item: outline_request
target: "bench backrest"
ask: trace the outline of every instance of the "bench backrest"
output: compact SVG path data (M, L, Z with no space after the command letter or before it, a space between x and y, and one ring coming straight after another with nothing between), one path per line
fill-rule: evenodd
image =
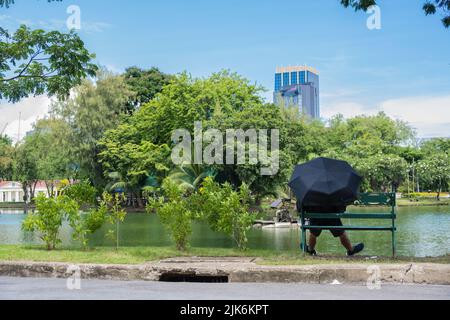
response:
M386 206L395 207L396 203L396 194L394 193L361 193L359 198L356 202L355 200L355 205L362 205L369 206L373 205L382 206Z
M383 206L390 207L391 209L390 213L360 213L356 214L352 213L314 213L303 211L301 213L302 218L319 218L323 219L342 218L370 219L396 219L396 214L395 210L396 202L396 193L361 193L359 199L355 201L354 205L359 206Z

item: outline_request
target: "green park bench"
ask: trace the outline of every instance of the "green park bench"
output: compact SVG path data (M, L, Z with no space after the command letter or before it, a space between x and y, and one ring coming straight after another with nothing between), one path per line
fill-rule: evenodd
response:
M301 222L302 244L303 251L306 252L306 231L312 229L335 230L339 230L374 231L390 231L392 234L392 251L394 258L396 254L396 237L395 239L396 226L395 222L396 218L396 193L363 193L354 204L357 206L382 206L390 208L390 212L382 213L359 213L355 214L349 213L309 213L302 210L301 215ZM323 219L371 219L390 220L389 225L383 226L324 226L306 225L305 223L306 219L312 219L310 218Z

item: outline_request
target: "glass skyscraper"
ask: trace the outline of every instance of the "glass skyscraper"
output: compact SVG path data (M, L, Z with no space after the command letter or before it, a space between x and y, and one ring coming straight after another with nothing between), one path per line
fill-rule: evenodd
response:
M305 66L292 66L290 67L280 67L276 69L275 78L274 103L281 106L294 106L298 108L299 112L308 116L314 119L320 119L320 108L319 97L320 93L319 88L319 75L316 69Z

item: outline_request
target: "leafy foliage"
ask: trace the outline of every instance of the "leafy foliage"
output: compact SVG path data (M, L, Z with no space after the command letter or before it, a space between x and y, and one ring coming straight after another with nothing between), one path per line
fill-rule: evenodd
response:
M11 180L13 176L14 149L12 145L12 142L10 138L6 136L0 135L0 180Z
M156 211L162 223L169 232L176 245L177 249L184 252L188 247L188 239L192 232L192 221L196 215L190 208L190 199L184 196L182 189L173 181L169 179L165 179L162 185L162 189L164 196L157 199L150 199L146 210L151 213Z
M59 238L59 231L64 220L72 220L79 215L78 206L75 201L65 196L60 196L56 198L52 197L48 198L43 194L40 194L36 199L36 211L28 214L27 218L24 221L22 226L23 230L33 232L39 232L41 240L45 242L48 250L54 250L61 241Z
M134 94L125 83L123 77L115 75L105 70L99 70L96 81L85 80L81 86L75 87L73 96L69 99L65 101L60 101L52 105L52 114L65 122L69 128L69 134L66 140L71 144L69 157L78 171L77 177L83 179L90 179L97 186L101 187L105 185L102 171L97 156L99 149L97 144L100 139L107 130L114 128L119 124L126 111L126 104Z
M100 207L93 217L100 219L105 216L105 220L114 227L109 230L107 236L115 241L117 251L119 249L120 229L120 224L124 222L127 212L123 209L122 204L125 200L123 194L115 193L117 194L111 194L107 192L103 192L102 201ZM96 220L89 221L95 225Z
M245 250L248 242L247 235L248 230L250 229L254 219L249 212L250 195L250 191L247 185L243 184L237 192L228 183L221 185L214 181L209 177L205 179L202 187L197 194L193 195L191 200L196 211L201 213L201 217L206 220L211 228L216 231L225 233L231 237L240 250Z
M443 189L447 189L449 187L450 177L450 156L446 153L437 153L418 162L417 165L417 171L420 178L423 183L425 188L429 188L438 191L437 198L439 201L440 193Z
M23 24L12 36L5 30L0 28L0 98L12 102L16 102L23 98L33 95L46 94L50 96L56 95L60 98L65 98L70 94L70 89L81 83L82 79L88 76L94 76L98 67L90 62L95 57L84 46L83 42L75 32L64 34L57 31L32 30Z
M200 165L183 165L179 166L172 170L167 178L178 184L181 189L185 191L194 192L198 190L201 186L204 180L208 177L215 177L216 173L214 169L205 167Z
M130 112L149 102L156 97L156 95L162 91L162 88L170 82L171 76L164 74L157 68L153 68L146 70L136 67L131 67L126 69L124 75L125 82L136 95L128 102L128 107Z
M26 136L20 147L28 152L28 156L34 161L32 168L35 167L35 177L28 177L33 179L37 179L45 181L48 190L48 194L54 195L57 181L67 178L73 178L74 173L71 169L69 154L70 147L68 144L68 136L67 134L69 129L65 122L54 118L38 120L34 125L32 132ZM22 168L25 174L31 169L26 168ZM28 163L23 165L30 165Z

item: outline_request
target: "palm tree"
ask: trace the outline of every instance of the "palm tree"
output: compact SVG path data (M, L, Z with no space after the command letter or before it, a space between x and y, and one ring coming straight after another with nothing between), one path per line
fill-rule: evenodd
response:
M208 177L214 177L218 174L213 168L209 168L199 165L188 164L190 165L184 165L177 167L169 174L168 178L177 183L183 189L189 192L197 191L201 186L202 182Z

